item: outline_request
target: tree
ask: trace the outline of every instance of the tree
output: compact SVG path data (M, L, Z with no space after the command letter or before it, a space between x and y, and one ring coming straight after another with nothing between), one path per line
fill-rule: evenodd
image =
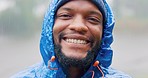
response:
M39 28L41 28L42 22L41 23L42 18L37 18L33 12L34 7L35 7L43 2L42 0L14 0L16 3L15 7L11 8L8 9L0 14L0 28L4 29L3 30L3 34L6 35L18 36L19 37L25 36L28 35L26 36L30 35L30 36L34 34L35 32L39 31ZM45 0L44 1L45 3ZM47 3L47 0L46 1Z
M127 13L126 8L128 10L129 9L133 11L134 13L134 17L143 18L148 18L148 14L147 16L148 10L145 9L148 7L147 2L148 4L148 1L146 0L129 0L131 1L127 0L114 0L113 3L114 8L113 6L116 15L119 17L123 16L122 15ZM123 10L124 7L125 11L120 11Z

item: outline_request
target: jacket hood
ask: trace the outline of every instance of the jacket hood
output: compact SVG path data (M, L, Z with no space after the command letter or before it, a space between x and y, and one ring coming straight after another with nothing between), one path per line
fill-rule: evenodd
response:
M105 1L107 0L92 0L92 2L96 5L103 15L104 19L103 32L101 44L100 51L99 49L98 54L95 60L98 60L100 62L99 65L105 68L109 67L111 65L113 52L110 46L113 41L112 31L114 26L115 21L114 20L113 14L107 2ZM54 16L59 7L60 7L65 3L71 0L52 0L50 5L44 17L44 19L43 23L41 36L40 43L40 51L43 59L46 66L48 66L48 63L52 56L55 56L54 49L53 35L53 31L52 28L53 30L54 21L54 19L55 21ZM50 64L50 67L58 67L58 65L55 61Z

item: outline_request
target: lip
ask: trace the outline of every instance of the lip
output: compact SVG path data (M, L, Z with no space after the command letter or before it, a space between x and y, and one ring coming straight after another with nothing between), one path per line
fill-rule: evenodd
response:
M77 34L67 34L63 36L61 40L61 44L63 44L63 46L67 47L68 49L68 47L72 49L84 49L82 50L86 49L88 50L88 48L89 50L91 46L91 42L89 38L85 36ZM72 43L67 42L66 39L73 39L82 40L86 41L86 44L82 44Z
M88 43L90 43L92 41L89 39L90 38L83 35L75 34L67 34L69 35L64 35L62 39L64 40L68 39L72 39L83 40L87 42Z
M62 43L64 46L68 48L68 47L72 49L83 49L90 48L90 43L84 44L80 44L70 43L66 42L63 38L62 40Z

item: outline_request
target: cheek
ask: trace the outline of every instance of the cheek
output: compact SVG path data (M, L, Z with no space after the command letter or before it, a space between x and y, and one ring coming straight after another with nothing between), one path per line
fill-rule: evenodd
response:
M60 28L59 24L55 21L55 23L53 27L53 31L54 43L56 43L57 45L58 41L58 33L60 32Z
M65 30L68 25L68 22L62 21L57 19L57 21L56 19L53 27L53 33L58 33L64 30L64 28Z
M57 32L55 27L53 27L53 33L54 43L57 44L58 38ZM55 31L56 31L56 32L55 33Z
M55 43L59 43L59 38L58 38L60 33L66 29L67 25L68 24L59 20L55 20L55 22L53 28L53 33L54 41Z
M57 20L56 19L53 27L53 32L54 36L58 36L56 35L64 29L64 25L61 21Z
M93 27L89 28L91 32L92 35L94 36L95 40L99 40L100 41L102 37L102 34L103 30L102 26L98 26L100 27Z

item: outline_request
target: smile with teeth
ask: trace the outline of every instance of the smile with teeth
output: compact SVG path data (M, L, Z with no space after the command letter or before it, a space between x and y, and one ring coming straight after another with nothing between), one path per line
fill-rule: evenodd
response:
M65 39L65 41L69 43L82 44L87 44L87 41L86 40L74 39Z

